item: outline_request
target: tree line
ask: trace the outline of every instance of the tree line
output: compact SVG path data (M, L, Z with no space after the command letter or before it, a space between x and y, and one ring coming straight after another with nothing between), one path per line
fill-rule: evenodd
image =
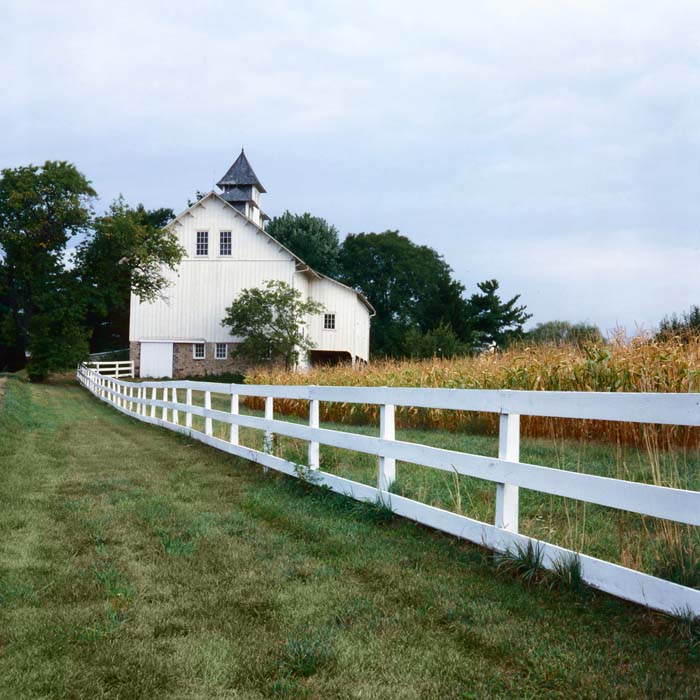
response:
M323 219L309 214L296 215L287 211L270 222L267 230L276 239L317 271L334 278L361 292L377 311L372 319L370 338L372 355L399 357L455 356L493 346L501 347L523 336L523 325L531 316L519 302L520 294L504 301L500 296L498 280L488 279L476 285L477 289L469 295L463 284L454 278L452 269L440 254L431 247L417 244L393 229L380 233L351 233L341 243L337 228Z
M174 236L161 227L174 216L171 209L146 210L142 205L132 208L120 197L101 213L94 212L97 195L90 182L74 165L61 161L48 161L42 166L24 166L0 172L0 369L14 371L25 368L31 380L40 381L50 373L68 368L85 358L90 349L111 349L127 340L130 297L132 292L141 300L153 300L163 293L168 283L163 271L178 265L184 253Z
M104 212L96 212L97 195L90 182L74 165L61 161L48 161L42 166L24 166L0 171L0 371L23 369L35 380L74 365L89 353L126 347L128 340L130 294L144 302L167 296L167 271L176 269L184 254L175 237L162 227L175 216L172 208L146 209L142 204L132 208L120 196ZM482 280L471 293L454 276L450 265L432 247L416 244L396 230L349 234L341 243L337 228L318 216L286 212L270 222L267 232L317 271L334 278L361 292L377 311L371 322L371 352L373 356L407 357L448 357L503 346L523 338L531 342L578 343L604 339L596 325L563 321L542 322L526 333L523 326L531 316L518 295L502 300L497 279ZM664 318L658 335L666 336L700 332L700 310L693 306L688 313ZM232 315L232 309L227 309L229 327L241 327L243 320ZM280 330L280 338L289 337L289 329Z

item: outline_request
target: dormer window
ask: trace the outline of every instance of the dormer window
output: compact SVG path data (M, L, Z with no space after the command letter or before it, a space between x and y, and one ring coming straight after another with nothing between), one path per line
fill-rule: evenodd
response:
M196 236L196 256L208 256L208 231L197 231Z

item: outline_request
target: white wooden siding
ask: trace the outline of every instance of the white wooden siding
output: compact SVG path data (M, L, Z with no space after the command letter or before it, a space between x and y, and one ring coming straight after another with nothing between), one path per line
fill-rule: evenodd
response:
M316 344L318 350L335 351L346 351L355 357L368 361L369 313L365 305L360 302L356 293L352 290L330 280L312 280L310 287L310 296L324 305L326 313L335 313L335 330L327 330L323 328L323 313L311 318L309 322L309 334Z
M297 271L298 261L271 238L218 198L210 195L170 226L187 253L176 272L165 272L171 284L164 293L165 298L152 303L141 303L132 295L131 306L130 341L165 340L200 340L208 342L232 342L232 338L221 324L226 309L244 289L258 287L268 280L281 280L300 290L304 298L310 296L323 304L327 311L336 313L336 331L323 331L323 313L309 318L307 327L309 336L320 350L338 350L368 360L369 313L354 291L332 281L311 278L310 273ZM196 231L209 231L209 255L196 256ZM231 256L219 256L219 231L231 231Z

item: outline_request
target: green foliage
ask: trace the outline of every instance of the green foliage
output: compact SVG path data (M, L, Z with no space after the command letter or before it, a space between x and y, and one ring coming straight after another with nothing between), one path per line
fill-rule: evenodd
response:
M164 295L169 283L163 269L175 269L185 253L174 235L161 227L174 216L171 209L146 210L142 204L132 210L121 197L112 203L105 214L95 219L92 233L78 248L75 260L75 267L83 282L82 291L88 307L88 325L97 330L93 350L109 349L128 343L128 331L130 296L132 292L142 301L152 301Z
M559 345L569 344L578 345L586 343L597 343L603 341L603 335L597 326L583 322L573 323L566 321L555 320L538 324L524 335L524 339L530 342Z
M518 578L529 586L540 581L544 574L543 559L544 553L540 544L529 539L526 545L516 544L514 549L508 549L498 557L498 563L497 567L499 571Z
M408 354L405 342L407 334L413 329L423 334L441 325L449 325L459 337L464 337L465 303L462 297L463 286L451 278L451 268L433 248L417 245L397 231L387 231L383 233L368 233L350 234L343 243L340 255L343 278L348 284L361 291L373 305L377 313L372 320L371 347L374 354L400 356Z
M183 253L175 238L160 228L174 215L171 209L147 210L141 205L131 210L120 197L101 217L93 217L92 204L96 194L89 182L72 164L48 161L42 167L29 166L3 170L0 179L0 368L20 369L26 365L30 378L41 381L48 373L72 367L87 354L90 337L94 329L94 350L111 349L128 341L129 296L132 290L141 300L153 300L168 285L161 266L172 268L179 263ZM67 245L77 235L86 236L67 265Z
M429 357L435 355L454 356L493 344L503 346L522 333L522 325L531 316L525 312L525 306L517 306L518 295L505 302L497 295L498 283L495 279L478 283L480 292L465 300L465 287L452 277L452 269L437 252L428 246L419 246L397 231L387 231L379 234L369 233L350 234L341 246L340 261L344 281L364 293L378 313L372 320L371 348L374 355Z
M26 166L3 170L0 176L0 255L2 259L0 277L0 345L5 347L0 363L12 369L24 367L28 350L32 353L30 376L40 380L48 372L72 366L81 359L85 350L84 333L76 319L82 303L81 297L74 293L73 276L63 268L67 242L88 229L91 219L91 205L96 194L89 182L73 165L62 161L48 161L42 166ZM59 340L64 343L64 348L56 348Z
M273 237L318 272L335 277L339 272L339 253L340 249L337 229L322 218L313 216L309 213L298 215L286 211L281 216L273 218L269 223L266 230Z
M558 588L576 593L580 593L588 589L582 575L581 562L579 554L563 555L554 561L552 570L549 574L552 581L550 588Z
M477 284L481 293L475 293L468 299L467 306L468 321L472 345L477 349L481 349L494 345L498 347L503 347L523 335L523 325L532 315L527 313L525 305L515 306L521 295L515 296L509 300L504 302L497 293L500 284L494 278Z
M451 326L441 322L436 328L423 333L416 328L410 329L405 338L405 353L413 358L429 358L433 357L448 358L466 354L470 351L470 347L459 340Z
M238 347L236 352L255 364L267 361L283 361L286 368L291 368L316 345L304 333L304 326L307 316L322 313L324 306L308 298L304 302L300 291L281 281L269 281L259 288L244 289L237 299L226 310L226 317L221 321L223 327L228 327L233 336L240 336L244 338Z
M658 336L663 339L673 336L679 336L683 338L700 335L700 308L696 305L692 305L688 312L684 312L680 316L673 314L662 319L659 327Z
M700 543L694 541L684 532L684 537L667 538L655 547L654 575L691 588L700 588Z
M28 343L29 359L26 366L27 373L31 381L43 381L51 373L74 368L76 363L86 358L89 350L89 342L90 330L84 326L84 304L79 295L79 289L73 278L67 273L62 273L64 283L56 282L52 292L41 298L36 311L32 316L28 331Z

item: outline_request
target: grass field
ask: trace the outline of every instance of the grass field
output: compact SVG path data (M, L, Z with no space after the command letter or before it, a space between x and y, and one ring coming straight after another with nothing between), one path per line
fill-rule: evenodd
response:
M521 489L520 502L520 531L533 537L614 562L689 586L700 586L700 528L668 522L606 507ZM614 445L598 442L567 439L555 432L552 438L527 438L522 441L521 460L534 464L609 477L696 490L700 490L700 449L659 444L657 430L649 428L644 448L626 444ZM495 520L495 483L397 461L397 480L392 490L401 495L486 522ZM476 435L461 431L398 429L397 439L468 453L495 456L499 450L496 436ZM321 464L324 471L375 486L377 481L376 457L347 450L321 445ZM275 435L274 448L276 454L298 464L307 465L307 442ZM323 427L378 436L378 426L323 423ZM263 450L262 432L243 428L241 443ZM212 407L228 412L229 398L212 393ZM213 421L214 435L228 440L229 425ZM294 414L279 415L275 418L293 422L306 421ZM193 403L202 406L205 398L201 392L193 392ZM204 432L204 420L194 416L193 427ZM262 415L259 411L243 409L247 413ZM182 413L178 422L185 423Z
M33 385L7 380L0 416L0 699L61 698L571 698L696 698L700 684L700 650L685 625L592 591L574 593L533 585L499 574L488 552L278 475L264 475L259 468L163 430L143 425L110 409L71 382Z

